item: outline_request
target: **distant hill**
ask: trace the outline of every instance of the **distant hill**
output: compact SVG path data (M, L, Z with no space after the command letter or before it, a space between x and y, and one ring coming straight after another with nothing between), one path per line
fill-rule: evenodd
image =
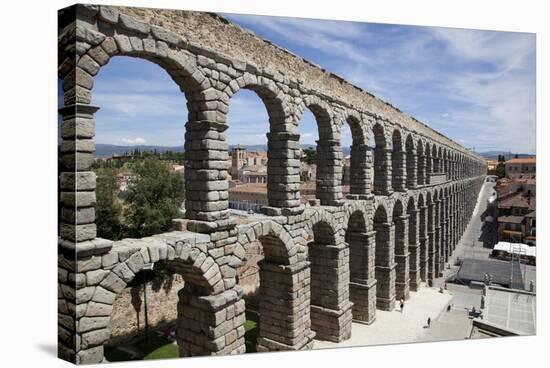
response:
M163 146L145 145L127 146L107 144L96 144L96 148L95 157L101 158L110 157L114 155L122 155L126 152L133 152L136 148L143 152L146 151L152 151L156 150L157 152L162 153L167 151L180 152L184 152L183 146Z
M511 152L513 153L502 151L488 151L484 152L477 152L475 153L487 159L492 160L497 160L499 155L504 155L506 159L507 160L515 157L516 153ZM521 153L517 153L518 157L521 158L534 157L537 155L531 154Z
M136 148L143 152L146 151L153 151L155 150L160 153L168 151L177 152L184 152L184 146L166 146L146 145L126 146L122 145L104 144L97 143L96 148L95 157L102 158L111 157L114 155L123 155L127 152L133 152ZM260 144L256 145L240 145L250 152L256 150L263 151L267 151L267 145ZM343 151L344 155L349 155L350 151L349 147L343 147ZM309 148L313 148L316 146L309 144L302 145L303 149ZM236 145L229 145L229 150L233 149Z

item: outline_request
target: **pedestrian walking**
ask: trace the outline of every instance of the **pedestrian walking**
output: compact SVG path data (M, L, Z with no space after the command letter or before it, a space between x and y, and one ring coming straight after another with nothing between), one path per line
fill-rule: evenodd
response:
M432 318L428 317L427 322L427 328L430 328L431 323L431 319Z
M404 300L402 297L400 300L400 309L401 313L403 313L404 307Z

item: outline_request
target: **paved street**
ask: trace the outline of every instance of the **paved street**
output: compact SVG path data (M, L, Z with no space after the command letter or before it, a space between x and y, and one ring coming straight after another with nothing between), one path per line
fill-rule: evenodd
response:
M486 259L491 252L492 246L496 240L496 228L493 228L489 225L483 226L483 220L487 214L487 199L493 194L495 182L485 182L483 185L479 195L478 200L470 221L453 254L450 258L450 263L454 265L454 261L457 257L464 258Z
M448 293L440 293L435 288L422 288L417 292L411 292L411 298L405 302L404 312L402 313L397 309L393 311L386 311L376 310L376 321L370 325L366 325L358 323L353 323L351 338L341 343L335 343L316 340L314 345L314 349L320 349L324 348L390 344L415 342L422 339L424 335L430 333L429 329L425 328L428 317L432 319L432 327L440 314L444 313L445 309L452 299L452 295Z

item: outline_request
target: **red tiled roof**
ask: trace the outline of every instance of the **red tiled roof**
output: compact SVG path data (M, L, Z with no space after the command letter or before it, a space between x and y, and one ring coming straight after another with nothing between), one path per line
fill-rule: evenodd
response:
M526 158L514 158L507 161L506 160L506 164L535 164L536 162L536 157L530 157Z

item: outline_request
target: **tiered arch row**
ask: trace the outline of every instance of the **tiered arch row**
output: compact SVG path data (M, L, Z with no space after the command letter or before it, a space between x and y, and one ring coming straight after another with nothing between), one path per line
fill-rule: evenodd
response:
M206 32L215 33L235 32L236 27L211 14L190 13L180 19L181 33L173 33L169 23L160 28L153 12L148 22L116 7L76 5L76 21L65 23L59 37L59 76L63 82L64 100L61 133L59 284L59 318L60 356L84 364L103 360L103 345L109 337L109 317L114 297L147 262L166 261L186 280L178 308L178 338L181 356L244 353L244 301L235 276L251 241L261 241L266 257L261 263L259 351L311 349L314 338L340 342L350 337L352 320L370 324L375 320L376 309L391 310L397 301L438 277L470 219L485 174L484 161L461 146L387 104L307 62L241 30L233 55L226 45L211 44ZM94 155L94 113L98 108L91 105L94 77L111 58L121 55L143 58L164 67L185 95L189 116L185 126L187 231L162 234L149 238L113 242L95 237L95 175L91 169ZM231 97L242 88L254 90L264 103L269 114L268 151L268 201L262 221L237 226L228 209L228 147L224 133ZM299 186L300 149L297 128L304 109L312 110L320 130L317 151L317 200L308 208L301 204ZM340 131L344 123L350 124L352 135L349 196L344 197L342 190L343 158ZM256 65L264 60L239 48L244 41L257 44L293 64ZM194 17L201 20L202 28L186 29ZM297 77L299 71L308 71L312 76Z

